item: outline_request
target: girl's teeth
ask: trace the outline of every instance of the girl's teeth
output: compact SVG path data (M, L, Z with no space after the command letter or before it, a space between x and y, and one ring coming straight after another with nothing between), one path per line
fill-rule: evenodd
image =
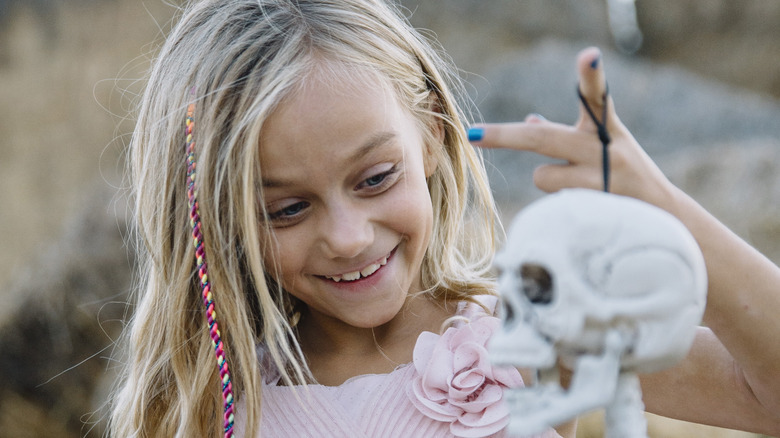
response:
M336 282L345 281L354 281L360 279L362 275L362 277L367 277L374 273L382 266L386 265L388 259L385 257L377 263L368 266L362 270L344 274L340 276L332 277L327 277Z
M380 264L372 264L360 271L360 274L364 277L366 277L372 274L378 270L381 266Z
M341 276L343 280L348 281L352 281L356 280L360 278L360 272L356 271L357 272L348 273Z

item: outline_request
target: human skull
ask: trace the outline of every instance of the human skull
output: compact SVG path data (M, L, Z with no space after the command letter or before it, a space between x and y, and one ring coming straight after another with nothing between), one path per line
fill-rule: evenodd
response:
M503 304L503 325L493 337L489 346L491 360L497 364L545 370L554 369L559 360L573 371L572 386L568 393L558 386L539 389L533 394L509 394L525 411L530 402L537 409L557 410L556 414L524 414L526 423L539 417L557 421L609 403L615 395L615 382L622 373L653 372L671 366L687 354L702 316L706 297L706 272L702 255L694 239L683 225L669 213L635 199L584 189L570 189L543 198L521 211L511 225L506 245L496 257L494 265L499 272L498 286Z
M522 211L513 221L504 250L496 256L495 265L499 271L499 288L506 310L504 325L491 342L491 357L497 362L538 368L553 366L556 356L565 360L572 356L598 352L602 349L606 330L616 328L633 333L634 341L622 359L622 369L649 372L664 368L682 358L688 351L703 312L706 293L706 273L702 256L697 244L686 228L669 213L635 199L584 189L570 189L541 199ZM540 355L528 357L528 351L537 351Z

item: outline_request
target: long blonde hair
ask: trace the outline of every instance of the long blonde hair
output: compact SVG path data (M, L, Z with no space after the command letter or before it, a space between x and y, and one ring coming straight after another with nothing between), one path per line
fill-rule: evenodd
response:
M331 64L369 70L383 77L418 121L439 164L428 183L434 210L434 230L422 267L424 291L439 300L463 300L493 290L486 274L495 246L495 212L481 157L467 142L455 91L461 90L457 76L432 45L411 28L394 6L379 0L203 0L189 5L165 42L152 69L140 109L130 151L130 176L134 190L136 236L140 258L134 315L125 334L125 370L114 394L110 424L111 436L156 436L173 437L216 436L221 434L221 396L216 365L198 289L187 202L184 119L188 105L194 102L198 197L204 243L224 347L232 371L234 391L240 399L248 436L255 436L259 422L261 379L255 348L262 342L288 384L306 381L307 369L295 337L293 316L297 303L263 270L262 244L270 242L260 190L259 146L264 123L278 104L298 88L301 80L325 59ZM443 142L425 128L434 119L444 130Z

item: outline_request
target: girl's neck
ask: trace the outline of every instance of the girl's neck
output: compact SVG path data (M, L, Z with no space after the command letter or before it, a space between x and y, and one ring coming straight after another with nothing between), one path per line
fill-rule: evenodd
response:
M417 297L409 297L403 309L390 321L380 326L372 328L361 328L349 326L338 320L305 312L299 325L300 343L311 371L318 383L328 386L338 386L351 377L367 374L385 374L404 364L411 362L415 343L420 333L424 331L439 332L442 325L455 311L455 306L441 304L424 295Z

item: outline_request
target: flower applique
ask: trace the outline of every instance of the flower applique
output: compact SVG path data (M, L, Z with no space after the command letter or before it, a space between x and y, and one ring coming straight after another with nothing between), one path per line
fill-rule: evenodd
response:
M502 402L504 389L524 385L520 373L513 367L494 367L488 359L487 342L500 324L499 318L483 314L472 318L467 322L448 328L441 336L427 331L420 334L413 353L413 364L417 372L406 392L415 406L422 414L437 421L450 422L450 431L457 437L469 438L489 436L503 429L509 422L509 408Z

